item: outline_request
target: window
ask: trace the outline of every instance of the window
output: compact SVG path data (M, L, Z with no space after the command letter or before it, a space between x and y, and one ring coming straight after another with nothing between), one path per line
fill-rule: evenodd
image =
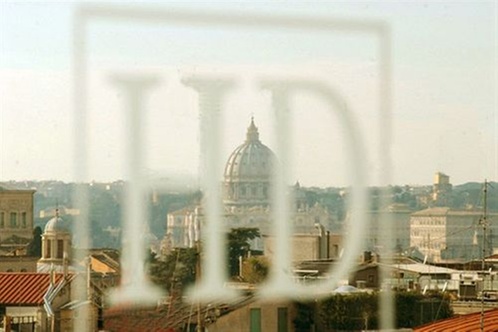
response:
M63 258L64 247L64 243L63 240L57 240L57 258Z
M17 213L15 212L11 212L10 215L10 227L12 228L16 228L17 226Z
M45 247L45 258L50 258L51 256L51 240L46 240L48 241L45 241L46 246Z
M21 220L22 228L26 228L27 226L27 214L26 212L22 212L21 215Z
M288 330L288 312L287 308L278 308L278 332L287 332Z
M261 309L259 308L251 308L250 311L250 332L261 332Z
M0 212L0 228L4 228L5 226L5 214L4 212Z
M333 253L334 257L338 257L339 255L339 246L337 245L333 245Z

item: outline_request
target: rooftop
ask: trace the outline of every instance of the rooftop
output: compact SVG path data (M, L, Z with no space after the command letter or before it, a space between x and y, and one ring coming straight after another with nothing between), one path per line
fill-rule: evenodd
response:
M462 210L452 209L448 207L433 207L412 213L412 216L437 216L454 215L458 215L479 216L483 214L483 211L479 209L469 210ZM488 211L488 216L498 216L498 213L489 213Z
M481 330L480 325L481 314L480 312L457 316L432 323L426 324L413 329L416 332L450 331L464 331L468 332L477 331L488 331L486 332L498 331L498 308L484 312L484 329Z
M47 290L50 284L50 274L46 273L0 273L0 304L5 305L15 305L38 306L43 304L43 297ZM63 274L55 274L55 283L58 283L63 278Z

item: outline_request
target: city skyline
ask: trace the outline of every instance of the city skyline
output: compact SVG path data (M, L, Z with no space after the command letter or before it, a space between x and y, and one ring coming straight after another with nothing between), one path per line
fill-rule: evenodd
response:
M322 35L298 39L299 46L279 35L246 35L255 43L252 50L227 31L202 34L189 30L96 24L90 31L92 96L89 100L93 118L89 180L112 181L124 178L121 162L123 134L119 113L122 103L119 94L108 80L109 73L129 68L129 63L147 56L146 63L140 68L156 74L163 82L151 97L148 134L149 150L146 172L158 175L183 173L196 174L199 166L198 116L195 110L196 96L179 84L183 76L208 69L230 75L236 73L245 78L232 99L227 100L222 154L225 159L235 147L243 142L250 119L254 115L263 143L274 148L273 124L268 96L253 91L260 74L270 65L275 74L292 72L295 77L309 76L323 78L337 85L348 101L347 107L353 110L368 151L369 185L377 185L382 171L378 155L379 147L376 110L371 109L378 101L375 92L380 87L375 43L365 37L333 36L325 40L332 45L322 46ZM339 4L318 4L314 7L294 4L285 9L277 5L238 5L249 12L269 14L277 8L280 15L374 20L389 23L393 36L393 127L391 144L392 184L429 184L437 170L449 174L453 184L498 179L498 161L496 38L496 3L483 3L478 5L456 4L343 3ZM0 58L1 160L0 181L54 179L68 182L74 180L73 166L74 146L71 80L71 14L75 3L40 5L11 3L0 5L2 10ZM347 159L340 127L319 102L304 98L296 101L294 151L296 157L293 178L306 186L347 186ZM194 59L195 52L186 51L193 45L199 45L205 34L207 39L205 47L220 47L218 39L222 36L232 48L227 47L198 60ZM215 10L242 10L236 6L187 3L182 8ZM174 45L157 42L179 34L183 39ZM174 55L165 60L164 54L172 49ZM221 64L211 63L209 56L218 59ZM310 109L316 112L315 118L308 115ZM164 100L173 94L176 100ZM150 44L157 53L150 53Z

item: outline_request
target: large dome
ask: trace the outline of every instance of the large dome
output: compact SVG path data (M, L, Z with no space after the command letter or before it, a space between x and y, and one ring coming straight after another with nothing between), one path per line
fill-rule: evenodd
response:
M224 174L225 191L224 196L225 203L266 203L268 196L268 188L275 159L274 153L265 145L259 139L259 132L252 119L248 128L245 142L234 150L229 157L225 167Z

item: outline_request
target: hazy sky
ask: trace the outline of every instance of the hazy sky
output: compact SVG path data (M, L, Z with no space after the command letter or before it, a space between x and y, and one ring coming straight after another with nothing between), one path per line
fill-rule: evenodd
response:
M123 146L129 136L122 125L124 96L111 84L110 75L126 72L145 72L158 76L160 82L147 101L146 126L146 172L156 174L197 173L199 152L198 115L195 93L180 84L182 77L208 72L235 78L237 86L227 99L224 112L223 160L243 141L251 116L255 117L263 142L271 147L274 140L269 96L257 88L263 76L309 78L325 82L343 96L365 143L369 183L378 184L382 171L379 161L379 126L378 91L384 87L379 78L379 56L377 39L372 36L353 32L305 32L292 30L178 26L98 20L88 30L90 139L89 144L90 165L89 179L107 181L123 178ZM497 42L497 2L414 3L378 2L296 4L290 3L246 4L197 3L171 3L173 7L201 11L220 10L305 17L344 18L363 21L382 21L390 25L393 38L393 128L391 145L393 172L392 182L398 184L429 184L435 171L447 172L453 183L498 179ZM0 180L55 179L67 181L73 180L74 134L72 95L72 29L74 2L37 4L1 3L0 9ZM297 95L292 104L294 119L293 153L295 157L293 180L299 180L303 185L340 186L348 184L348 162L343 128L337 116L329 114L323 102L304 95Z

